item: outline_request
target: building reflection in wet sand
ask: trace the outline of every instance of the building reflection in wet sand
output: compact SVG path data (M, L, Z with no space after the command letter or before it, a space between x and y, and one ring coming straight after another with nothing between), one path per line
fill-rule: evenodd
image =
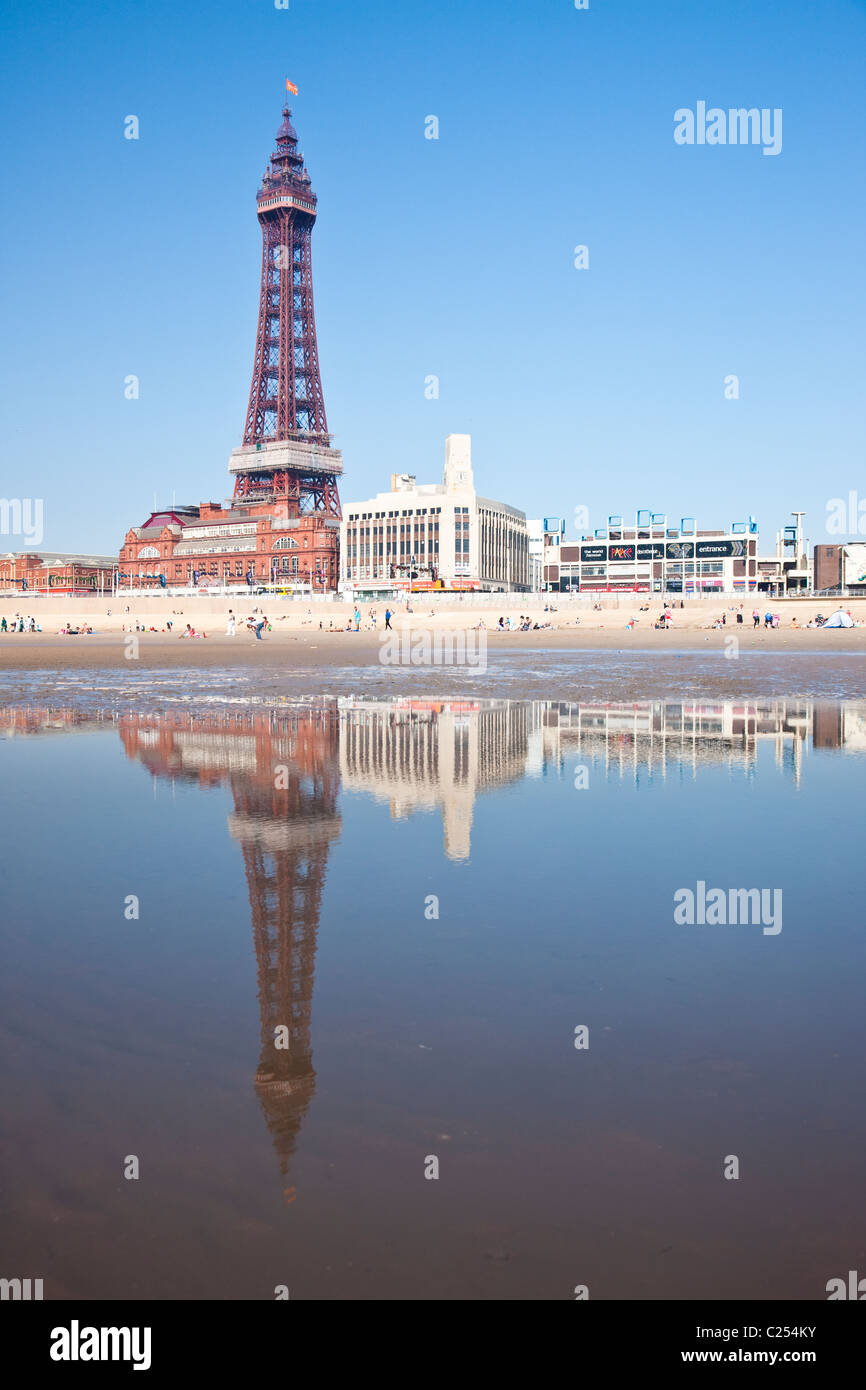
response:
M611 775L635 778L722 764L750 771L761 743L771 743L778 766L799 783L809 747L866 752L865 708L803 701L606 704L490 701L346 700L312 702L287 709L203 714L82 713L64 709L11 709L0 712L0 734L7 737L41 735L94 727L116 728L127 756L147 768L154 778L230 788L234 803L227 830L243 854L257 967L261 1047L254 1083L284 1180L289 1181L291 1158L316 1086L310 1031L318 929L330 848L340 836L339 790L387 802L395 819L439 808L442 818L445 856L457 861L469 858L475 799L487 791L521 779L564 771L576 753L601 761ZM285 1200L293 1201L294 1188L285 1187Z
M155 777L194 781L205 787L225 782L230 787L235 808L227 823L231 838L241 846L247 881L257 968L261 1048L254 1084L276 1151L281 1172L286 1178L297 1137L316 1087L310 1033L318 925L330 846L339 836L339 717L332 702L322 707L301 709L291 715L185 716L157 718L123 714L117 728L128 756L143 763Z

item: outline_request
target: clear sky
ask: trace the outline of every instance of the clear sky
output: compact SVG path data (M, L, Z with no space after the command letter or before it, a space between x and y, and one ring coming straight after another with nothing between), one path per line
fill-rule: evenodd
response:
M715 527L754 514L769 545L792 508L806 509L806 535L826 541L827 501L856 490L864 501L864 59L866 8L862 0L611 0L459 0L263 0L6 0L3 9L3 302L0 496L44 498L44 549L116 552L128 526L141 524L153 505L228 497L228 452L240 442L252 370L261 253L254 195L274 140L287 75L300 89L292 114L319 202L313 256L319 348L329 427L344 455L344 504L386 488L392 470L439 480L448 432L471 432L477 490L540 516L588 509L591 527L641 506ZM767 157L759 146L677 145L674 111L696 105L783 109L782 153ZM140 139L124 139L124 117L139 116ZM139 377L140 399L125 400L124 379ZM589 247L589 269L574 268L575 246ZM424 139L426 116L438 116L439 140ZM725 377L739 377L739 400L725 399ZM439 399L425 399L427 376L439 376Z

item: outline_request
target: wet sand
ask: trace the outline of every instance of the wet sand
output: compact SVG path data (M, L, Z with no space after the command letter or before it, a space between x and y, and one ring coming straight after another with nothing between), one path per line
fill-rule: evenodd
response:
M278 623L259 641L244 630L231 639L222 632L195 639L160 632L135 634L95 631L92 635L62 636L50 632L0 635L0 672L17 669L129 667L134 664L159 668L275 664L287 667L363 667L382 664L384 634L381 630L353 632L284 627ZM526 656L534 667L543 654L555 668L559 655L592 652L667 655L671 652L724 655L730 638L736 637L740 653L787 653L866 656L866 628L823 630L791 629L764 630L729 625L719 631L684 627L661 630L648 626L631 630L609 624L602 627L585 626L525 633L485 631L488 663L502 654L514 661ZM420 614L410 628L405 618L398 621L397 632L406 630L414 634L442 632L448 625L440 619L426 626ZM129 637L138 637L138 654L134 658L127 655Z
M803 626L816 612L831 613L832 602L776 601L782 624L777 629L753 628L749 613L740 625L729 602L695 601L676 611L671 629L655 628L656 609L644 614L623 598L609 599L601 609L568 600L545 613L542 600L516 600L495 610L455 604L395 615L393 643L383 629L385 605L375 604L378 626L372 631L366 607L361 632L344 629L351 610L345 604L270 606L271 629L259 640L241 624L233 638L226 635L226 616L231 604L215 598L185 600L181 610L147 596L126 610L108 612L101 599L85 599L59 608L33 600L32 609L44 632L0 634L0 690L6 703L30 696L42 705L68 701L91 704L98 690L112 698L196 702L246 699L273 702L300 695L362 693L373 697L601 700L756 698L781 695L851 700L866 695L866 600L846 602L860 628L823 630ZM551 627L531 632L495 631L500 611L516 618L524 611ZM58 629L69 620L94 626L93 635L63 636ZM189 638L178 633L188 622L208 636ZM134 622L159 630L134 632ZM246 616L246 609L235 603L236 616ZM725 614L725 627L711 626ZM485 630L470 630L483 618Z

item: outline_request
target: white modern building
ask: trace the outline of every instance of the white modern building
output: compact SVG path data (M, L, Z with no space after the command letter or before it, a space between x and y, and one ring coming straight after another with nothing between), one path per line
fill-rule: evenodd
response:
M559 547L565 535L565 522L563 518L547 517L527 521L529 559L530 589L534 592L545 591L548 587L545 581L545 567L559 563Z
M760 587L757 564L758 528L754 518L732 523L728 529L700 530L693 517L683 517L677 524L669 525L667 514L638 510L634 523L624 522L622 515L610 515L607 525L575 542L563 540L561 546L550 548L551 560L545 559L543 579L546 587L557 592L606 593L662 593L676 595L756 593Z
M345 505L340 531L340 588L379 596L409 590L452 590L527 591L530 586L526 514L510 505L478 496L474 488L470 435L448 435L443 480L440 484L418 484L413 474L392 474L390 490L365 501Z

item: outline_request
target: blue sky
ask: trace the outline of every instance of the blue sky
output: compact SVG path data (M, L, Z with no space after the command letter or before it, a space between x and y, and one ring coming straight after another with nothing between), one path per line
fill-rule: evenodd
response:
M538 516L588 509L592 525L642 506L713 526L756 514L766 542L794 508L806 508L806 535L824 541L828 499L866 490L864 459L864 127L862 77L866 8L863 1L595 0L582 12L569 0L291 0L287 11L268 0L82 0L6 1L3 12L3 302L0 496L44 498L44 548L113 551L154 505L229 496L228 452L240 442L252 368L261 252L254 198L276 131L286 75L299 86L293 116L320 205L313 250L319 348L329 426L344 455L344 503L381 490L394 470L438 480L448 432L471 432L477 489ZM673 112L703 100L710 106L783 108L783 152L767 158L757 146L677 146ZM140 117L140 140L122 138L126 115ZM140 399L124 399L127 375L140 377ZM439 140L424 139L425 116L439 117ZM574 269L577 244L589 246L589 270ZM738 375L740 399L724 399L727 375ZM425 399L425 377L439 376L439 399Z

